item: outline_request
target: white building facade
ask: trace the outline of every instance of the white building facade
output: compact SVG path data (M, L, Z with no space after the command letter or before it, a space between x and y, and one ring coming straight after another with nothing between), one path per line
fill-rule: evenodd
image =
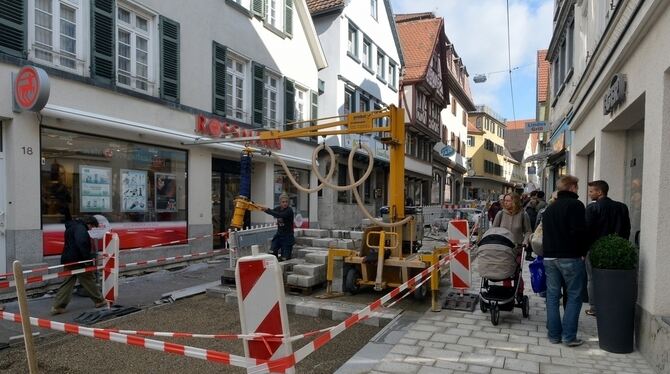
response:
M69 215L99 214L105 216L120 236L121 248L142 247L195 237L188 245L174 245L141 252L141 258L170 255L222 245L220 237L206 238L202 236L225 231L230 221L233 197L239 193L241 144L188 145L198 139L214 139L228 133L248 134L268 128L285 128L286 122L315 117L318 100L318 70L327 66L304 0L279 0L266 3L255 1L202 1L196 6L182 2L102 0L86 1L52 0L12 0L0 12L4 35L0 36L0 103L0 216L4 235L0 235L0 272L6 271L6 264L17 258L27 264L56 261L62 248L64 221ZM317 199L297 192L289 183L282 169L270 158L258 155L254 157L250 199L271 206L282 191L290 194L293 206L309 224L317 225ZM38 66L47 73L51 91L46 106L37 113L13 109L12 75L25 65ZM307 141L285 141L262 145L283 155L304 186L314 182L310 159L314 143ZM256 211L247 221L251 223L270 222L272 218Z
M328 61L328 67L318 72L322 87L319 98L319 118L345 115L352 112L378 110L392 104L398 106L398 95L399 77L402 60L389 0L332 1L308 0L308 4L316 30ZM374 150L375 170L361 187L360 194L367 209L376 215L381 207L386 204L389 157L388 149L373 136L341 135L328 137L326 143L338 150L336 178L339 185L351 184L347 176L347 159L354 140L362 139ZM363 218L351 192L326 189L319 192L319 223L321 228L342 228ZM357 158L354 166L355 176L362 176L368 166L367 157ZM320 163L325 176L327 160L323 158Z
M636 332L636 345L658 372L668 372L670 368L667 358L670 336L670 324L666 321L670 313L670 290L667 286L670 281L668 247L670 240L670 201L664 191L670 180L670 56L667 52L670 47L670 11L666 1L619 0L610 2L567 1L556 7L557 21L548 59L553 63L552 93L556 102L550 117L573 133L565 145L569 152L568 172L580 178L580 197L586 202L586 181L603 179L610 184L610 198L624 202L629 208L632 228L630 240L639 246L638 288Z

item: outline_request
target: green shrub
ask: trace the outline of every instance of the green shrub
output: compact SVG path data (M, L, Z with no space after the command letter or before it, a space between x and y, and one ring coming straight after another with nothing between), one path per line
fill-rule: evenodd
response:
M616 235L610 235L601 238L595 242L591 248L589 256L593 268L602 269L625 270L636 269L638 262L638 249L629 241Z

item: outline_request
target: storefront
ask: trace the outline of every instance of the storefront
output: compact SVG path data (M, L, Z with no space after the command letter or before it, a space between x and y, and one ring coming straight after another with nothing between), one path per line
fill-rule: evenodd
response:
M113 230L119 234L121 249L145 247L187 238L187 155L186 151L46 127L41 127L40 132L41 144L40 193L43 239L43 252L45 256L60 254L63 244L64 222L70 218L88 214L103 215L111 224Z

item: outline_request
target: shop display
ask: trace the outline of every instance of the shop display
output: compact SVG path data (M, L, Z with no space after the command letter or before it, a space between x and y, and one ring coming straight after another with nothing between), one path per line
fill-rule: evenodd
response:
M147 172L138 170L121 169L121 212L146 212L147 208Z
M177 184L176 175L164 173L154 173L155 183L155 206L157 212L173 212L177 211Z
M80 165L79 169L80 183L80 212L108 212L112 210L111 197L111 177L112 173L110 168L84 165Z

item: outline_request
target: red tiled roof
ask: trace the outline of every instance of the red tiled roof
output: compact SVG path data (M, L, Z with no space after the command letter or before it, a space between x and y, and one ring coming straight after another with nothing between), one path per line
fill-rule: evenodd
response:
M546 102L548 98L549 85L550 67L550 63L546 59L547 54L547 50L539 50L537 53L537 85L536 89L537 95L537 102Z
M435 48L440 33L443 27L443 18L420 18L426 15L422 13L418 20L416 14L404 15L396 15L396 23L405 65L405 73L402 79L406 81L421 80L425 75Z
M520 129L524 129L527 122L531 122L535 121L531 119L526 119L526 120L506 121L506 124L505 129L507 130Z
M344 0L306 0L307 5L309 10L311 14L316 14L325 12L331 10L331 9L342 8L344 7Z
M402 22L406 21L435 18L434 14L431 12L424 12L422 13L398 14L395 17L396 22Z

